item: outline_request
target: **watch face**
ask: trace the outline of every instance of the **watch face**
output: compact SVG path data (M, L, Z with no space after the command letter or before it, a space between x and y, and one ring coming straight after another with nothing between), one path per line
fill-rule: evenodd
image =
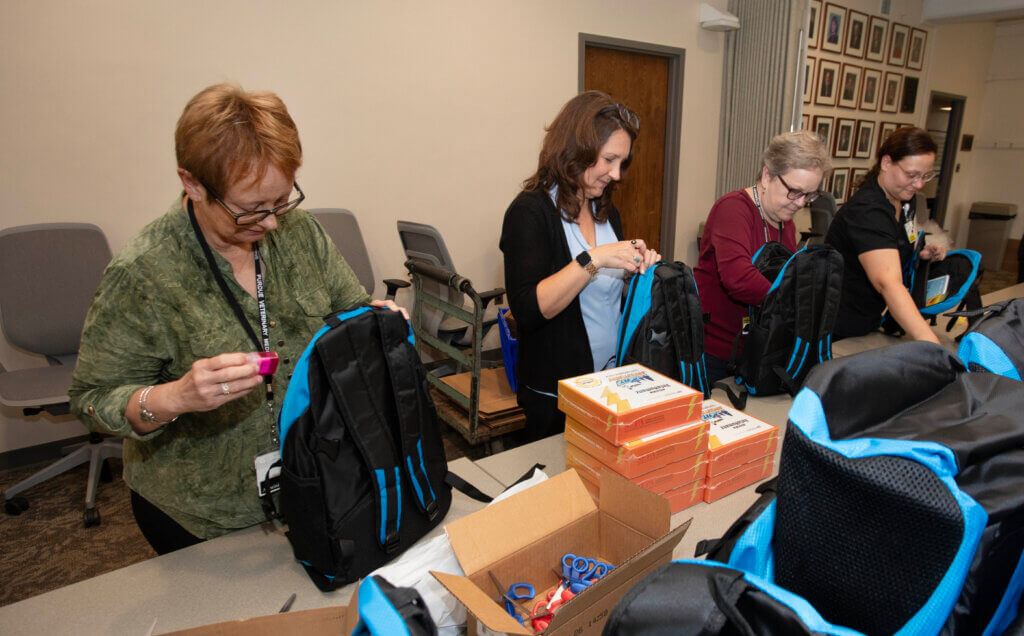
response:
M585 267L590 264L592 260L591 256L588 251L583 251L575 259L581 266Z

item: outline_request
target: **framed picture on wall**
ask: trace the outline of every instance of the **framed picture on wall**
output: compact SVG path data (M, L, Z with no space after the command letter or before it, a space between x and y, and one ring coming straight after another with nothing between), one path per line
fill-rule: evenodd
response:
M912 113L915 111L918 88L918 78L908 76L904 78L900 110L901 113Z
M844 38L846 30L846 8L829 3L826 4L821 26L822 32L822 40L820 46L822 50L829 51L842 54L843 50Z
M862 87L860 99L859 108L866 111L873 112L878 109L879 97L881 90L881 71L865 67L862 78Z
M884 122L880 123L878 142L877 146L879 147L883 144L887 137L899 127L899 124L890 122Z
M850 168L835 168L832 175L830 191L835 199L836 205L845 202L848 188L850 172Z
M834 122L834 117L828 116L816 115L814 118L813 131L818 135L825 147L830 149L832 145L832 133Z
M820 19L822 7L822 0L810 0L809 21L807 33L808 40L807 45L808 49L814 49L818 47L818 43L820 39Z
M909 48L907 56L906 66L910 69L919 71L923 69L923 64L927 32L913 27L911 31Z
M856 189L860 186L861 182L865 177L868 171L868 168L852 168L849 180L850 182L848 192L848 198L853 194Z
M904 66L907 55L907 47L909 35L909 26L893 22L892 27L892 33L890 43L888 59L888 64L894 66Z
M861 76L863 71L862 67L851 64L843 64L842 71L842 78L838 101L840 107L856 109L858 106L858 100L861 82Z
M862 58L866 47L867 37L868 15L850 9L847 13L847 33L844 50L844 54L849 57Z
M815 67L816 58L812 56L807 56L805 67L804 84L804 89L803 102L807 104L811 103L814 91Z
M867 42L865 49L865 58L872 61L884 63L887 51L886 47L889 23L887 19L875 16L871 16L869 22Z
M874 149L872 145L875 130L876 122L872 120L859 120L857 126L856 140L853 154L854 158L867 159L872 157Z
M883 112L894 113L898 111L899 101L901 93L902 81L902 74L886 71L883 87L880 110Z
M819 105L830 106L835 106L837 102L840 68L840 63L835 61L822 58L818 62L818 78L815 91L815 103Z
M839 158L847 158L851 157L854 144L854 140L856 120L844 118L839 118L836 124L835 141L834 143L833 156Z
M810 114L803 114L801 117L801 125L800 130L810 130Z

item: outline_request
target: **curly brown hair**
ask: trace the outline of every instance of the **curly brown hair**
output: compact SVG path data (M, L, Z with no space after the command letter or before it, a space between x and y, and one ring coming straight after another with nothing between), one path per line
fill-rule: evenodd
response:
M556 206L567 221L574 222L580 211L580 197L583 191L582 180L583 173L598 160L599 152L614 131L623 129L630 137L630 152L620 166L624 173L633 158L633 145L639 132L639 120L635 113L603 92L586 91L569 100L547 128L539 157L537 171L522 184L526 191L542 190L546 191L557 185ZM597 223L606 221L615 182L610 182L596 202L594 216Z

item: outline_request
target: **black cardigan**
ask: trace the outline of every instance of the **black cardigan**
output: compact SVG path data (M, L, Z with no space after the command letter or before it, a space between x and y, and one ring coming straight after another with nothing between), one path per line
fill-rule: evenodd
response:
M525 390L525 386L544 392L557 393L557 380L592 372L593 360L578 297L574 298L566 308L551 319L544 318L539 309L536 292L537 283L565 267L572 260L559 213L548 194L541 191L520 192L506 211L499 245L504 255L505 287L518 330L517 382L519 386L518 397L521 404L530 392ZM607 214L616 237L622 240L623 233L619 212L612 206Z

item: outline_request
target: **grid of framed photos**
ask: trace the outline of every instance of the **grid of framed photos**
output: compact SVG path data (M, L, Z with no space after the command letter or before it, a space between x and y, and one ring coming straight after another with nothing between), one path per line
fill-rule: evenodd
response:
M803 74L804 84L803 101L805 105L802 126L816 132L823 138L833 157L834 171L822 188L832 192L839 204L845 201L873 162L876 150L887 135L898 127L912 125L917 102L920 73L923 69L928 35L927 31L877 15L871 15L829 0L810 0L810 20L807 31L807 59Z

